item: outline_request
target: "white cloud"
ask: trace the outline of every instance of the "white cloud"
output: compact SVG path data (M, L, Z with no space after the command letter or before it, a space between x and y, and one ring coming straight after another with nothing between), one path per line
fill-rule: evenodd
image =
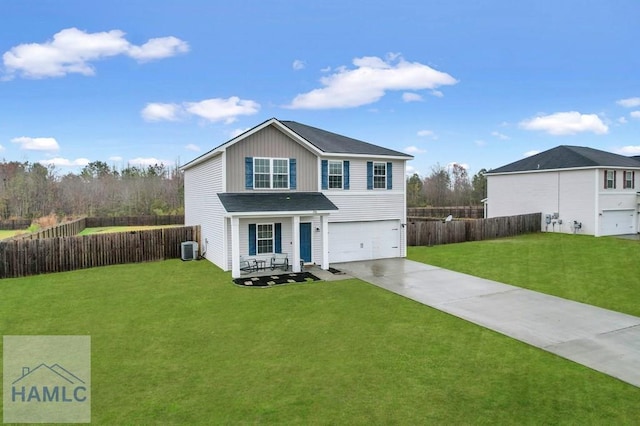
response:
M90 160L86 158L80 158L73 160L71 160L59 157L57 157L47 160L41 160L39 164L47 165L51 165L61 167L76 167L80 166L84 167L90 163Z
M141 46L130 45L130 46L126 54L140 62L144 62L174 56L179 53L188 53L189 47L187 43L173 36L168 37L153 38Z
M424 129L426 130L419 130L417 133L418 136L423 137L430 138L435 140L438 138L436 134L432 130L428 130Z
M141 112L142 117L147 121L177 121L179 118L179 114L181 110L180 106L176 104L166 103L148 103L145 107Z
M504 140L509 140L510 138L508 136L496 131L494 131L490 134L493 136L499 139Z
M623 117L619 117L617 121L618 121L618 123L622 124L626 124L628 122L626 118L627 117L621 116Z
M142 117L148 121L175 121L180 119L180 117L188 115L196 116L212 122L216 122L223 121L227 124L235 122L239 116L246 115L252 115L258 112L260 108L259 104L252 100L243 100L234 96L227 99L215 98L194 102L183 102L182 104L164 103L148 103L141 112Z
M305 62L297 59L293 61L292 66L293 70L301 70L305 68Z
M185 149L191 151L198 152L201 150L200 147L194 144L189 144L185 146Z
M323 73L327 73L331 71L333 69L329 66L326 67L321 69L320 71Z
M448 74L419 63L406 61L400 56L396 54L391 54L384 60L378 57L362 57L353 59L354 70L343 67L337 68L333 74L322 77L320 81L323 87L296 96L288 107L294 109L314 109L347 108L356 107L376 102L384 96L387 91L434 89L440 86L457 84L457 80Z
M640 155L640 145L633 146L629 145L631 146L626 146L622 147L616 151L618 154L625 155Z
M20 144L21 149L27 150L42 151L56 151L60 148L58 143L55 138L47 137L39 137L35 138L22 136L22 137L13 138L11 142Z
M479 139L474 141L474 144L479 147L483 147L486 146L486 141Z
M411 176L415 173L417 173L415 167L411 166L412 165L407 165L406 168L406 174L407 176Z
M640 97L632 97L634 98L630 98L622 99L615 102L619 105L620 105L624 107L631 108L640 106Z
M141 62L169 57L190 50L187 43L175 37L154 38L139 46L134 45L125 39L125 32L118 30L103 32L90 33L74 28L68 28L54 34L53 39L42 43L19 44L3 54L3 61L6 73L8 78L18 75L29 78L59 77L72 73L76 73L84 75L95 75L95 70L91 63L100 60L124 54Z
M163 164L169 164L169 162L155 158L152 157L148 158L138 157L128 161L129 165L144 166L151 166Z
M633 118L640 119L640 111L631 111L629 115Z
M442 91L437 90L433 90L430 92L433 96L441 98L445 95L444 94Z
M108 158L110 161L119 162L123 160L123 157L119 156L112 156Z
M0 145L0 151L4 151L5 150L4 146Z
M404 152L405 152L409 154L419 154L424 153L427 151L425 150L415 146L409 146L405 148L404 147Z
M582 114L576 111L560 112L544 116L539 116L520 122L520 126L526 130L543 131L552 135L570 135L582 132L592 132L598 134L606 134L608 131L608 126L595 114Z
M250 127L242 129L241 128L233 129L233 130L229 132L230 137L233 138L234 138L240 135L250 129Z
M419 94L410 92L406 92L402 94L402 98L404 102L415 102L422 101L423 97Z
M522 155L525 157L529 157L537 154L541 151L537 150L531 150L526 152Z
M184 104L185 110L189 113L200 117L212 122L224 121L227 125L237 120L237 117L243 115L253 115L259 111L260 105L254 101L250 100L242 100L235 96L226 99L218 98L209 99L197 102L188 102Z

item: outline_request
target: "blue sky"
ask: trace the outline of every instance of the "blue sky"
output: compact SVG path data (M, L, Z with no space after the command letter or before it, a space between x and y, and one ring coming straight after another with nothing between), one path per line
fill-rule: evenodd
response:
M482 168L494 168L561 144L587 146L629 155L640 154L640 24L640 4L635 0L597 1L374 1L189 1L32 1L6 0L0 3L0 146L0 158L54 164L60 173L76 172L89 161L101 160L118 167L156 163L182 164L271 117L300 122L412 154L410 169L426 176L435 164L461 163L473 174Z

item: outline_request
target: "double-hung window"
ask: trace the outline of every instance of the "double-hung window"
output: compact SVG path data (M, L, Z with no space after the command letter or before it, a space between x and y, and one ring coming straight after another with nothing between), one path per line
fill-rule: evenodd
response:
M615 189L616 185L615 184L616 176L616 172L613 170L606 170L605 173L605 186L604 184L605 189Z
M386 175L386 163L382 162L373 162L373 189L386 189L387 182Z
M274 253L274 233L273 224L256 224L256 253L259 254Z
M343 189L343 161L334 161L332 160L328 162L328 181L329 189Z
M254 188L259 189L289 189L289 159L275 158L254 158L253 173L254 171Z
M623 187L627 189L633 189L634 187L634 182L635 172L633 171L625 171L624 174L624 183Z

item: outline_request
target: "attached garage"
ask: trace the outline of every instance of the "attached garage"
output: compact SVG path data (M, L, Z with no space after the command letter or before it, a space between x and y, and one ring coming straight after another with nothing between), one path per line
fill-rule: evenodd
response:
M329 224L329 263L398 257L401 253L400 248L400 220L387 220L385 221L350 222L338 222Z
M608 235L622 235L635 233L634 225L635 211L634 209L626 209L624 210L604 210L601 217L601 235L605 236Z

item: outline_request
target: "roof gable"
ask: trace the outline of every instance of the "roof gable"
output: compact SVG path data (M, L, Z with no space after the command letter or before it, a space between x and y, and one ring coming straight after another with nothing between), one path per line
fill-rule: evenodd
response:
M359 155L397 157L408 160L414 156L341 135L292 121L282 121L272 118L250 129L182 166L181 170L185 170L211 158L221 153L230 146L239 142L269 126L275 126L298 142L304 145L318 155L329 154Z
M562 145L534 155L489 171L488 174L520 172L577 168L619 167L636 168L640 168L640 161L632 157L628 157L608 152L586 147Z

